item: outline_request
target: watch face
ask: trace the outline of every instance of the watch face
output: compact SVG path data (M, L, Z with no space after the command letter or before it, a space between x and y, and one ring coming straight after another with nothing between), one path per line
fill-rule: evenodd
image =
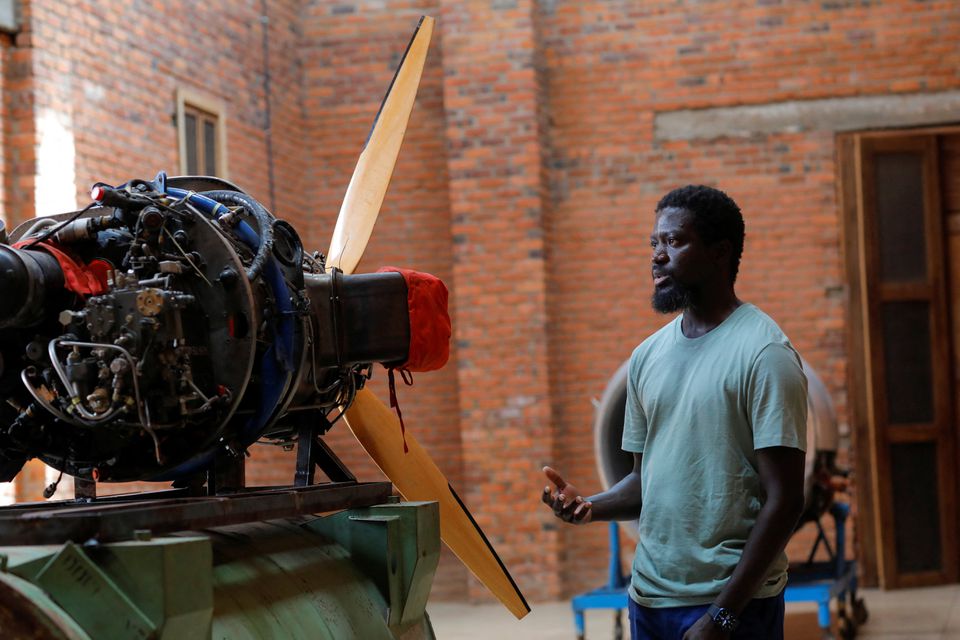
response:
M716 625L722 630L726 632L731 632L735 630L739 622L732 612L727 609L712 606L708 612Z
M736 620L732 613L726 610L721 610L717 615L715 622L725 631L733 631L736 626Z

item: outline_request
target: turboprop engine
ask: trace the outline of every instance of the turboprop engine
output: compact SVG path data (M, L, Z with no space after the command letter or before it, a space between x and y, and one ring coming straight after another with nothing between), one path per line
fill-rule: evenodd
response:
M93 204L78 214L40 219L20 226L12 235L13 244L0 244L0 262L5 274L0 283L6 305L0 315L0 389L6 402L0 408L1 480L10 481L28 458L36 457L76 478L102 481L174 479L206 466L217 448L239 454L259 438L282 442L295 439L297 413L309 410L335 415L352 401L374 362L401 363L407 358L410 331L405 278L398 272L350 275L326 268L322 254L306 255L296 231L235 186L214 178L167 178L162 173L153 181L135 180L116 188L98 183L93 190Z

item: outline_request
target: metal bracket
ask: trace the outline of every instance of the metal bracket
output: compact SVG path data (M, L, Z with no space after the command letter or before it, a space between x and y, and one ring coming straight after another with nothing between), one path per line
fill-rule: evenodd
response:
M334 540L348 550L353 563L372 579L380 590L387 605L387 621L395 635L400 638L408 628L422 618L440 556L440 542L439 505L435 502L406 502L392 505L382 504L366 509L355 509L311 521L307 527Z
M207 496L214 496L221 493L239 490L245 488L245 454L236 455L224 449L217 452L211 465L207 472Z
M36 576L35 583L44 590L92 637L143 639L155 637L156 627L116 584L73 543L67 542ZM98 606L91 606L91 602L96 602Z
M317 466L334 482L353 482L357 479L322 439L319 434L324 433L330 428L330 424L322 413L309 412L300 417L298 428L297 455L297 463L294 481L294 486L302 487L311 485L315 483L315 471Z
M74 495L76 500L81 501L88 501L95 500L97 496L96 483L97 482L78 477L74 477Z

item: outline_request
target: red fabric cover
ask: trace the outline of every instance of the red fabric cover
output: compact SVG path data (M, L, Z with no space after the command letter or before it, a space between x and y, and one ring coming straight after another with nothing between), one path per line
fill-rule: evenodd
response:
M94 260L88 265L75 258L67 251L50 242L40 242L30 248L44 250L54 257L58 262L62 270L64 278L64 287L68 290L84 296L104 294L107 290L107 283L106 274L110 267L103 260ZM19 249L31 244L31 240L14 243L13 247Z
M449 357L449 343L452 331L448 308L448 292L442 281L431 274L389 266L379 268L378 272L399 272L404 278L407 286L410 335L408 358L404 363L388 367L390 406L398 413L405 454L409 451L405 438L405 426L396 393L395 370L399 370L402 379L407 386L413 385L412 372L423 372L443 368Z
M448 311L448 291L442 281L431 274L389 266L379 268L378 272L399 272L407 283L410 332L410 343L407 361L392 368L414 372L422 372L441 369L449 359L449 343L452 331L451 322Z

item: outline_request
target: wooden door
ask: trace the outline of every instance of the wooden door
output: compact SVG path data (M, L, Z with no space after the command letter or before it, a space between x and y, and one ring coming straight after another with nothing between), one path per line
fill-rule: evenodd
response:
M949 280L945 236L948 221L942 208L939 135L892 136L888 134L859 139L858 186L863 338L862 351L869 439L858 446L869 443L872 470L873 536L877 546L877 567L882 585L891 588L957 581L956 504L957 472L955 450L953 363L951 316L948 303Z

